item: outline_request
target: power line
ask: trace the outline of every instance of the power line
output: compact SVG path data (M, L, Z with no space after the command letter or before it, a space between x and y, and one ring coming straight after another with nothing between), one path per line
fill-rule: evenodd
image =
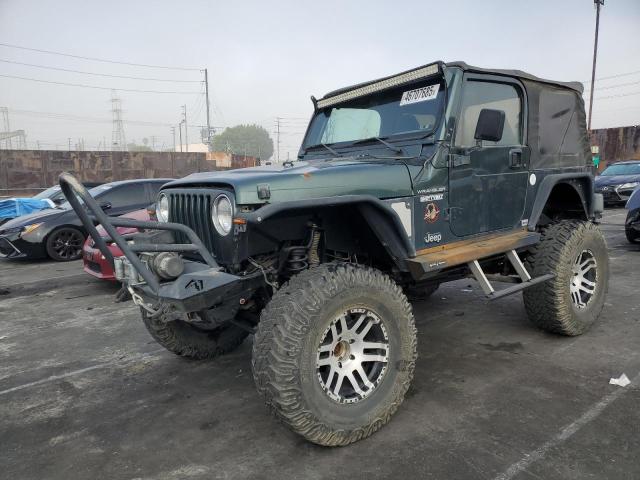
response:
M164 66L147 64L143 64L113 60L82 56L47 50L31 48L10 44L0 43L0 45L5 47L37 52L62 56L79 59L93 61L115 64L152 68L176 70L197 71L201 70L197 68Z
M114 90L130 92L145 93L175 94L201 94L201 92L185 91L167 91L151 90L135 89L119 88L99 86L95 86L83 84L78 84L37 79L26 77L0 74L1 77L24 80L52 84L69 86L107 90Z
M622 97L632 96L636 95L640 95L640 91L636 91L638 92L633 92L622 94L613 95L600 97L596 97L594 98L599 100L602 99L608 99Z
M109 74L89 72L78 70L55 67L20 62L4 59L0 59L1 62L32 67L67 72L89 75L106 77L138 80L151 81L176 82L177 83L203 83L199 80L189 80L167 79L152 78Z
M627 76L635 75L640 73L640 70L638 71L618 74L609 76L596 78L596 80L600 81L601 80L605 80L622 77ZM583 81L582 83L586 84L590 84L592 82L590 81Z
M21 110L11 109L10 112L13 115L33 116L54 119L64 119L82 122L101 123L112 123L112 118L106 118L88 117L73 115L51 112L44 112L28 110ZM128 124L143 126L171 127L173 125L169 123L152 122L135 120L124 120L123 118L122 122Z
M640 84L640 80L638 81L625 83L612 85L608 86L595 88L595 90L604 90L629 86Z

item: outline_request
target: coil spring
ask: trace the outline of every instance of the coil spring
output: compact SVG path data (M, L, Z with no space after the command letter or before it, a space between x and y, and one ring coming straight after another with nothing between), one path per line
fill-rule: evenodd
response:
M292 247L289 253L289 255L286 263L287 267L286 268L287 272L293 275L303 270L307 269L309 265L308 260L307 246L300 246L296 247Z

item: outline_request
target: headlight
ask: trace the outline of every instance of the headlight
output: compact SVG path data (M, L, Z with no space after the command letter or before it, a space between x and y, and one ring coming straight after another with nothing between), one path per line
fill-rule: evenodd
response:
M621 190L622 189L632 189L640 185L640 182L629 182L631 183L626 183L618 186L617 189Z
M212 215L212 219L215 227L219 234L223 236L227 235L231 230L232 226L233 208L230 200L226 195L222 194L213 201Z
M37 224L32 224L24 226L21 232L21 236L24 235L28 234L34 231L40 226L43 224L41 223L35 223Z
M158 221L163 222L168 222L169 212L169 202L167 196L164 194L160 194L159 198L157 203L156 214Z

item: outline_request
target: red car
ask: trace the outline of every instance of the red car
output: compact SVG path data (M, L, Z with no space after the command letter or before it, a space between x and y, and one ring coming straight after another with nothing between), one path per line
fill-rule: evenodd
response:
M94 240L89 236L85 242L83 249L83 267L85 272L93 276L106 280L116 281L112 267L95 245ZM135 211L122 216L122 218L128 218L143 221L155 220L155 211L151 206L150 208ZM114 243L108 241L107 245L114 257L122 256L123 254L119 247ZM123 235L137 232L137 228L125 227L117 227L117 231ZM101 225L97 229L102 237L108 236Z

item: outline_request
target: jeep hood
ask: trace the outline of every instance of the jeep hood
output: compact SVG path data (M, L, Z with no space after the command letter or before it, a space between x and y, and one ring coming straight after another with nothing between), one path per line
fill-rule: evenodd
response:
M293 167L274 166L256 167L224 171L196 173L165 185L164 189L190 187L233 187L237 204L248 204L265 203L257 194L257 185L268 184L271 196L268 201L272 203L353 194L367 194L382 198L392 198L412 195L411 179L407 167L397 160L393 163L377 161L358 161L346 159L325 160L296 162Z

